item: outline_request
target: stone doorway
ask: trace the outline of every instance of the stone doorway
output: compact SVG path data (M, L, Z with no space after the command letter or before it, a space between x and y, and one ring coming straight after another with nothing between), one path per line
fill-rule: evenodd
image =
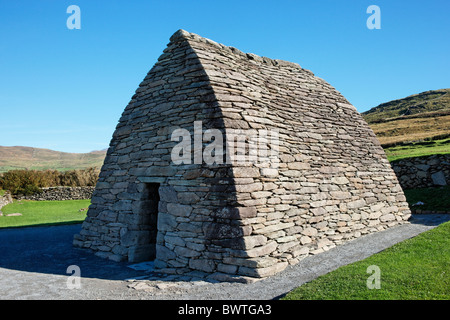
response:
M159 195L159 191L160 183L144 183L144 187L142 191L139 209L139 224L138 239L137 244L134 248L130 250L128 258L129 262L135 262L150 261L156 259L156 242L158 231L157 227L158 213L158 207L160 198Z

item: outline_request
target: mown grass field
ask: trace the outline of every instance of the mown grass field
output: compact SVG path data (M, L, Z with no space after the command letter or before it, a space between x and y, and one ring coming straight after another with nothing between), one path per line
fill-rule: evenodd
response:
M384 149L386 154L389 161L394 161L406 158L425 156L436 154L450 154L450 138L426 142L410 143L412 144L402 145L396 146Z
M283 300L426 300L435 299L450 300L450 221L434 229L421 234L411 239L404 241L366 259L340 268L318 278L295 289L286 295ZM367 285L368 279L370 284L374 284L370 278L374 272L367 273L369 266L377 266L380 271L380 289L369 289Z
M36 226L61 224L80 223L85 219L87 210L79 211L88 208L90 204L90 200L77 200L55 201L30 201L24 200L22 201L16 201L2 208L3 216L0 216L0 228L12 227ZM20 216L7 216L8 214L12 214L17 213L23 214Z

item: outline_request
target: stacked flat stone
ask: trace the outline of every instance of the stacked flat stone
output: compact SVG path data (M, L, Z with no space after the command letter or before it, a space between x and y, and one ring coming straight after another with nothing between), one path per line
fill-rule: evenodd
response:
M172 37L166 49L142 82L126 108L115 131L81 233L75 236L74 245L94 250L97 255L118 261L140 261L151 251L156 255L155 266L159 272L203 276L222 281L242 281L270 276L309 255L322 252L352 239L405 222L411 214L403 192L375 135L353 106L328 83L294 63L248 54L179 29ZM194 121L202 121L203 129L219 129L225 135L234 129L275 130L279 133L278 158L256 163L190 164L175 165L171 158L172 148L178 143L170 139L173 129L184 128L193 135ZM159 199L147 200L146 183L159 183ZM148 240L156 233L156 245L149 245ZM156 200L159 209L149 214Z

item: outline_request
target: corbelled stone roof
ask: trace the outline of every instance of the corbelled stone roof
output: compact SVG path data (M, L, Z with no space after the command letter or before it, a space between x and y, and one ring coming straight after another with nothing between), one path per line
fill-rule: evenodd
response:
M75 238L74 245L89 248L110 259L134 261L156 257L155 264L159 271L180 274L200 273L218 280L242 279L270 276L310 254L320 253L346 241L406 221L410 212L401 188L373 132L353 106L330 84L294 63L248 54L179 29L171 38L168 46L142 82L126 108L114 133L83 229ZM276 132L277 144L269 147L271 153L255 161L214 163L194 162L199 153L193 155L193 163L174 163L172 151L179 141L171 139L175 129L184 129L194 138L200 122L204 134L209 130L218 130L224 135L223 148L227 157L227 137L244 135L251 131L261 135ZM192 146L207 146L209 141L197 141Z

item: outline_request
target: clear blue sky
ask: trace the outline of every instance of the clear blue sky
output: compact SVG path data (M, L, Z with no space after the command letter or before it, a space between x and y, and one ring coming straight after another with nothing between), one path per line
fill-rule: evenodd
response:
M327 81L339 91L361 112L384 102L428 90L450 87L450 0L414 1L387 0L297 1L280 0L274 1L257 0L123 1L42 0L24 1L0 0L0 146L19 145L46 148L68 152L86 152L106 148L120 116L135 90L169 42L169 38L177 29L184 29L227 45L262 56L296 62ZM81 10L81 30L69 30L66 25L68 5L77 4ZM381 10L381 29L369 30L366 26L367 6L377 4Z

